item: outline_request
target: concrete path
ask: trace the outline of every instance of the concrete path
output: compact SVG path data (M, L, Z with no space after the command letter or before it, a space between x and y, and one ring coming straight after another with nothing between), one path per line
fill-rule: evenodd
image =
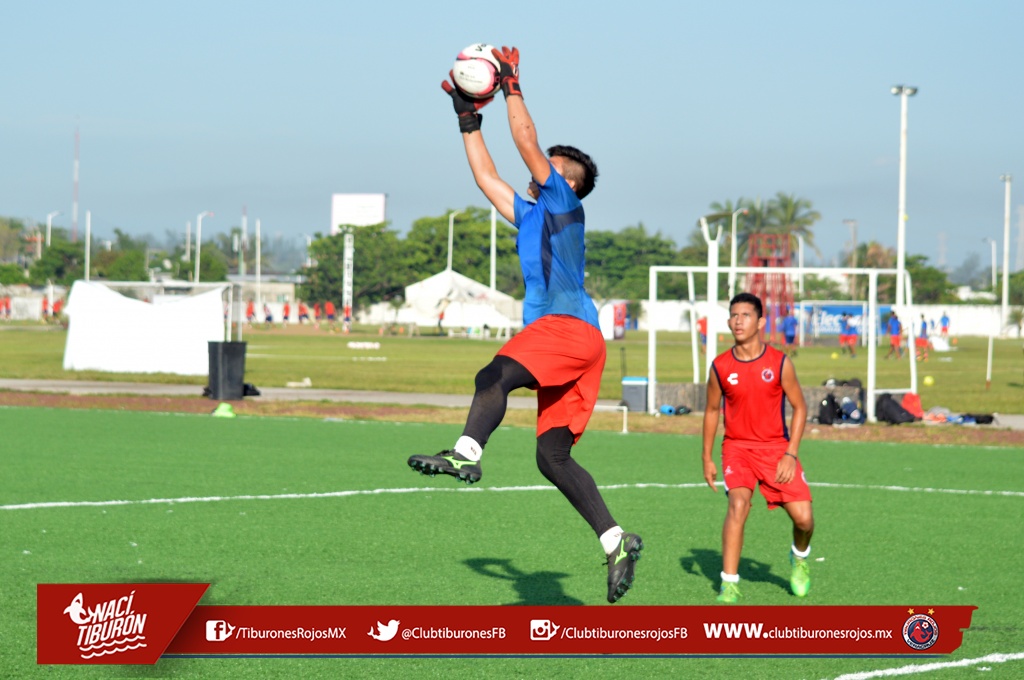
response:
M357 403L372 403L406 405L420 405L469 408L472 398L472 394L434 394L352 390L338 390L303 388L258 387L261 396L246 398L256 400L307 401L331 401ZM193 385L94 381L0 379L0 390L62 393L79 395L102 394L129 394L155 396L202 396L203 386ZM509 408L535 410L537 406L536 397L511 396L509 400ZM619 401L607 399L597 402L604 407L617 406Z
M256 400L309 401L327 401L408 405L418 405L469 408L472 398L471 394L437 394L303 388L258 387L262 396L246 398ZM0 390L61 393L82 395L95 394L130 394L156 396L202 396L203 386L193 385L94 381L0 379ZM1010 414L998 414L994 426L1024 431L1024 415ZM507 407L514 409L536 409L536 397L511 396ZM597 403L602 410L619 406L618 400L602 399Z

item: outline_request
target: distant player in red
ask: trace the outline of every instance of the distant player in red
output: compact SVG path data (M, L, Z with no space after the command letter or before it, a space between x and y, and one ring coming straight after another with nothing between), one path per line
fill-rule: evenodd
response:
M254 302L251 298L247 303L246 312L246 318L250 326L253 324L255 317L255 306Z
M761 333L765 325L760 298L748 293L739 293L730 302L729 327L735 339L735 346L715 358L708 378L707 401L703 426L703 468L705 481L716 492L717 468L711 457L724 397L725 434L722 449L723 482L727 493L728 507L722 534L723 572L719 603L736 603L740 598L738 573L745 525L755 487L759 487L770 508L785 508L793 523L793 541L790 554L792 569L790 584L793 593L799 597L806 596L810 586L808 558L813 527L811 496L798 456L798 450L806 419L807 409L793 365L783 353L761 342ZM788 398L793 410L790 430L786 428L784 398Z
M44 296L42 300L42 322L49 322L50 306L48 297Z
M336 308L332 301L329 300L325 302L324 309L325 314L328 321L331 333L335 331Z
M290 303L286 300L283 306L282 317L285 327L288 323L290 318L290 314L291 308Z
M700 348L702 353L706 351L707 335L707 327L708 321L706 317L700 317L697 322L698 332L700 336L700 341L701 345Z
M309 311L307 306L304 302L300 301L298 307L298 321L301 325L304 322L309 322Z
M314 324L315 328L319 328L319 324L321 316L321 307L319 302L315 302L313 306L313 312Z

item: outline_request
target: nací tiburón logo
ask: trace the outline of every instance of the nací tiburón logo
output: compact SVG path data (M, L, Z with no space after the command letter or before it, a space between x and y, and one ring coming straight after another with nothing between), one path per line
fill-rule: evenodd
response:
M938 641L939 630L936 621L930 616L923 614L916 614L907 619L903 626L902 632L905 642L912 648L918 650L925 650L933 646Z
M129 595L98 603L90 607L84 605L82 592L78 593L63 611L79 629L77 644L83 659L88 659L146 647L144 631L147 615L136 613L132 606L135 593L133 589Z

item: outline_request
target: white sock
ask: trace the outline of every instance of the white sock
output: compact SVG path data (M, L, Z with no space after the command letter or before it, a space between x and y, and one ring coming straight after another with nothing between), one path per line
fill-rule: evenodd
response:
M472 461L479 462L482 456L482 447L477 441L470 437L464 436L460 436L455 445L453 451Z
M734 583L739 583L739 578L738 574L728 574L723 571L720 575L723 582Z
M792 544L791 549L794 556L801 559L806 559L810 554L811 550L811 546L809 544L806 550L802 552L797 549L794 544L793 546Z
M600 541L606 554L610 554L618 548L623 531L620 526L616 525L602 534L600 537Z

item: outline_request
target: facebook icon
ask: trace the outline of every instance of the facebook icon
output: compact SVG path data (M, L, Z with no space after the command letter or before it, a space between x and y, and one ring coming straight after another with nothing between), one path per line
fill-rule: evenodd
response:
M208 620L206 623L206 641L219 642L229 639L233 633L236 627L231 625L225 621L221 620Z

